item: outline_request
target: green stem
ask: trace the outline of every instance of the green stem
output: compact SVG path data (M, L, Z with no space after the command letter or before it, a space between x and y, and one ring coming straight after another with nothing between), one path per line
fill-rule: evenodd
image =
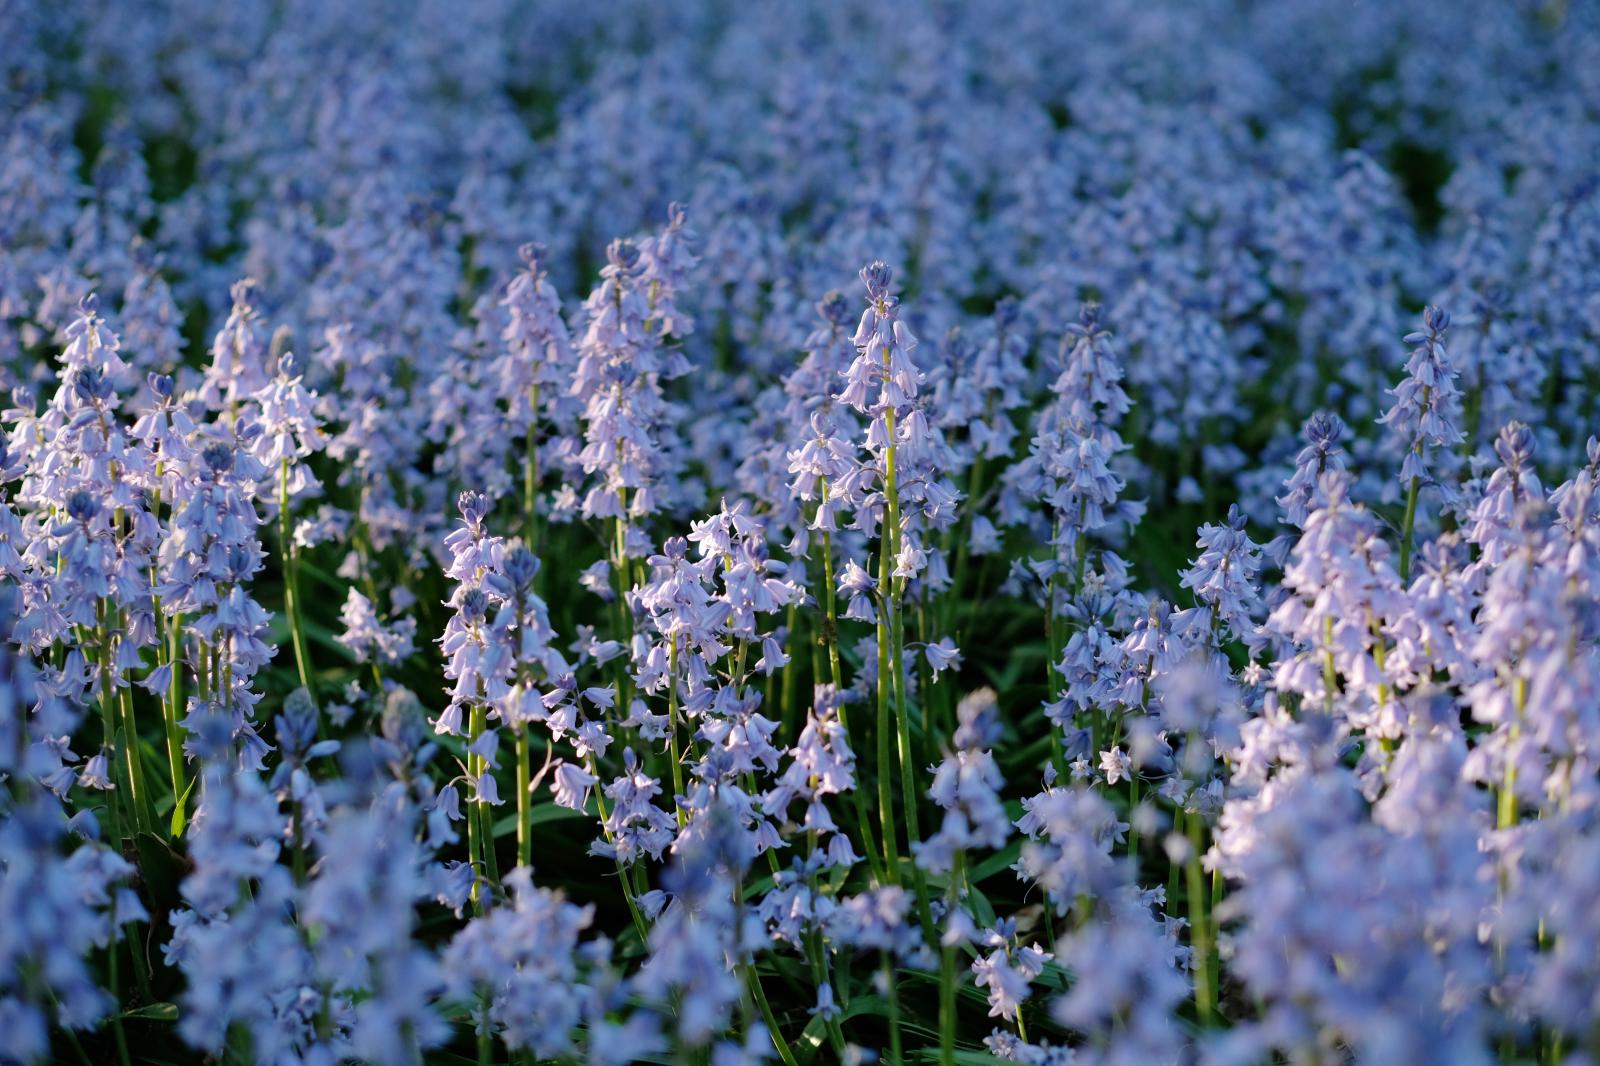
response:
M836 691L842 694L844 690L841 659L839 649L836 589L830 531L823 530L822 534L826 621L824 640L827 646L831 681ZM873 879L880 884L885 881L885 868L880 864L877 844L869 816L865 788L858 787L852 790L863 854L867 857ZM845 705L841 699L838 710L840 727L847 738L851 736ZM825 478L821 480L821 500L825 507L828 496L828 484ZM853 739L851 748L856 751Z
M518 831L517 835L518 855L518 866L531 866L532 825L530 740L526 723L515 730Z
M532 551L537 551L537 494L540 478L537 436L539 396L539 387L536 382L530 387L529 400L529 422L525 444L524 481L524 534L527 546Z
M489 879L487 853L492 844L485 838L484 823L480 810L484 805L473 799L469 799L468 824L468 839L469 863L480 877ZM485 727L486 713L481 704L475 703L470 712L468 740L469 745L475 743ZM477 791L476 783L482 771L482 761L476 754L467 754L467 772L473 781L473 792ZM485 911L484 892L476 877L471 896L478 914Z
M889 563L898 556L900 548L900 517L898 505L896 448L893 443L895 434L895 411L891 408L885 414L889 443L885 454L886 548L880 567L885 608L888 614L892 645L889 658L889 677L894 696L901 787L908 846L913 849L920 840L915 762L912 746L904 667L904 624L903 611L904 579L893 579ZM913 881L920 917L926 936L935 938L924 874L920 866L912 863Z
M1086 500L1080 500L1076 530L1075 550L1077 555L1072 596L1072 601L1075 605L1081 598L1085 577L1088 548L1087 536L1085 528L1087 514L1086 507Z
M103 600L101 606L100 638L102 642L102 692L115 701L121 726L124 769L128 782L127 805L138 831L154 833L153 801L143 772L138 730L129 690L115 685L115 668L114 633L122 633L125 623L123 613L118 609L114 618L110 600Z
M180 724L182 709L182 663L180 662L182 615L178 613L170 621L165 643L164 664L169 668L168 690L162 704L167 753L174 800L174 811L170 825L176 828L174 838L181 834L184 819L181 811L188 788L183 749L183 730ZM162 617L158 606L156 618Z
M677 651L677 641L675 633L671 638L669 650L669 741L671 769L674 790L673 801L675 817L680 830L686 825L686 815L680 804L680 797L685 796L685 788L678 730Z
M940 1063L944 1066L954 1066L955 1055L956 1005L957 977L956 970L956 952L954 944L940 944L940 984L939 1009ZM960 890L963 853L956 851L947 894L947 913L953 913L960 904Z
M479 1016L473 1020L476 1038L477 1063L481 1066L488 1066L492 1061L492 1035L490 1030L489 1007L489 994L485 991L479 991Z
M642 944L648 944L648 928L638 907L631 886L628 869L624 865L619 857L615 857L614 863L618 873L624 897L636 931ZM609 845L615 843L608 823L609 817L605 800L603 782L597 781L595 788L596 803L603 835ZM597 777L601 776L592 751L587 760L587 771Z
M160 700L174 810L169 825L181 829L183 822L182 807L187 788L181 730L178 725L181 691L181 665L177 661L181 637L181 615L169 620L163 611L161 597L155 594L152 600L157 632L156 667L168 669L168 685ZM162 480L165 464L159 459L156 466L157 486L152 494L150 513L160 522L162 510ZM158 577L156 564L152 562L149 573L151 588L156 587ZM174 839L180 834L173 832Z
M1333 615L1324 617L1323 634L1323 658L1322 667L1326 704L1330 713L1333 708L1338 689L1337 670L1333 655L1334 625Z
M1181 864L1168 860L1168 873L1166 907L1169 914L1175 911L1178 899ZM1173 833L1183 834L1184 829L1183 825L1184 813L1181 806L1175 809L1173 815Z
M971 543L970 527L980 493L984 460L981 455L975 457L969 472L969 480L965 502L967 506L956 536L956 556L950 588L943 600L943 607L939 612L944 630L948 632L951 628L955 609L961 601L969 562Z
M813 986L820 989L828 979L827 952L821 927L814 925L807 937L807 955L812 973ZM829 1041L836 1058L843 1062L845 1054L845 1046L842 1029L836 1016L824 1019ZM815 901L819 893L817 871L811 867L807 874L808 889ZM807 833L807 854L812 855L817 851L818 831L812 830ZM817 783L813 775L812 788Z
M120 987L118 977L118 957L120 942L114 936L108 946L108 975L110 987L117 1001L117 1005L110 1015L110 1021L121 1066L132 1066L129 1049L121 1018Z
M843 692L842 667L838 644L838 627L837 602L830 531L822 530L824 579L827 628L824 635L828 650L831 680L835 687ZM821 480L821 500L824 507L828 498L828 484L825 478Z
M887 623L889 576L889 544L886 535L880 539L879 560L879 582L882 595L879 606L877 629L878 670L877 691L878 696L876 742L878 799L880 820L883 836L886 876L899 883L899 861L893 808L891 743L892 729L890 710L891 696L889 627Z
M1129 854L1137 864L1140 840L1137 828L1133 828L1137 820L1135 816L1139 805L1140 783L1137 767L1132 767L1129 778L1129 788L1130 796L1129 817L1130 827L1128 848Z
M758 975L752 963L743 963L742 967L746 984L757 1004L769 1033L773 1045L785 1066L798 1066L797 1060L781 1033L774 1013L766 997Z
M1195 984L1195 998L1197 1021L1203 1026L1209 1025L1215 1012L1215 991L1211 982L1211 932L1207 910L1207 894L1201 864L1201 854L1203 843L1203 818L1196 812L1187 817L1191 851L1186 864L1186 875L1193 955L1191 966Z
M778 721L782 723L785 737L797 738L800 731L797 715L796 689L798 684L799 666L792 651L789 661L782 667L780 681L781 702ZM791 603L786 610L786 629L788 636L788 647L796 650L803 646L797 638L799 617L797 603ZM768 677L768 700L770 704L772 679Z
M1420 480L1418 476L1413 475L1409 482L1406 507L1402 525L1400 549L1399 574L1402 584L1407 583L1409 579L1410 563Z
M898 994L896 969L889 951L882 951L881 956L882 969L885 979L885 993L887 1001L889 1024L890 1051L889 1060L893 1066L899 1066L904 1062L901 1027L900 1007Z
M118 702L127 756L130 780L133 784L134 794L129 798L135 809L136 821L142 831L153 833L156 822L154 801L143 772L142 755L131 693L128 688L120 688L118 692Z
M617 587L614 608L616 630L615 637L626 649L631 645L632 627L625 596L630 589L629 565L626 553L626 490L618 489L618 499L622 512L614 520L614 540L613 549L615 553L613 564ZM632 696L625 665L627 656L623 654L614 660L615 685L617 690L618 706L625 709L630 705Z
M104 747L108 764L107 768L115 785L119 776L126 776L117 772L118 759L116 702L113 694L112 665L106 621L106 603L102 600L97 609L97 629L100 682L100 702ZM111 832L108 837L114 848L119 848L122 838L117 789L113 788L107 795L107 809Z
M280 462L279 493L279 541L283 557L282 562L285 607L300 683L315 700L315 693L310 680L309 657L299 614L298 568L292 539L289 488L290 461L286 458Z

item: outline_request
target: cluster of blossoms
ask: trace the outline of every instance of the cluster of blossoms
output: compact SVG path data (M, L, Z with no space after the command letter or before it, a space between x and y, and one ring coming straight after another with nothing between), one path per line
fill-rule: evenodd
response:
M1570 1063L1600 1061L1600 317L1600 19L1584 4L1356 0L1060 5L786 5L369 2L199 6L69 1L8 10L0 59L0 1062L754 1063Z

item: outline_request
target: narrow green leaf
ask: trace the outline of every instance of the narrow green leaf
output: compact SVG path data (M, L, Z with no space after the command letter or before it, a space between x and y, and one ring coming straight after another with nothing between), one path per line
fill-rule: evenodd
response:
M176 1004L168 1002L160 1002L122 1012L121 1017L125 1019L138 1019L171 1022L177 1021L180 1013Z
M588 817L585 812L569 809L550 802L534 806L530 813L530 822L535 826L572 819L582 819ZM517 816L514 812L501 818L494 823L494 834L497 838L516 832Z
M826 1024L821 1016L813 1016L799 1035L791 1041L791 1049L796 1053L798 1061L802 1066L809 1066L826 1041Z
M182 836L186 825L186 819L187 801L194 787L196 779L191 779L188 783L183 794L174 805L169 825L171 839L176 839Z
M1012 866L1020 857L1021 841L1018 840L972 868L971 877L972 882L980 882L995 874Z

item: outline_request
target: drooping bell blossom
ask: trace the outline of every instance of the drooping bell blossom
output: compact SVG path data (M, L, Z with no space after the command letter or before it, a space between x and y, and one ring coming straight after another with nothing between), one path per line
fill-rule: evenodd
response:
M170 374L174 372L181 362L187 341L182 331L184 318L161 271L160 258L138 248L135 254L135 269L123 291L120 324L132 365L147 372Z
M855 755L838 716L842 695L830 685L819 685L808 718L794 747L788 752L789 764L761 801L765 815L784 821L793 803L805 804L800 827L814 834L828 865L850 866L857 860L848 836L839 830L828 804L828 796L843 796L856 788Z
M1457 534L1440 534L1423 545L1414 562L1408 594L1400 606L1400 613L1386 623L1384 632L1389 644L1384 667L1398 687L1410 690L1427 684L1437 674L1446 675L1454 684L1467 685L1476 679L1482 667L1472 662L1469 651L1479 628L1475 616L1481 594L1469 558L1469 548Z
M1491 728L1476 740L1464 769L1470 778L1500 788L1503 814L1568 794L1573 773L1595 762L1589 738L1600 725L1593 694L1600 685L1600 666L1593 641L1590 606L1568 578L1564 564L1571 551L1550 549L1558 541L1545 500L1532 500L1520 509L1508 540L1514 545L1485 581L1470 652L1480 674L1465 692L1473 719Z
M487 1016L480 1023L491 1026L510 1049L527 1051L542 1059L576 1053L583 1023L599 1026L609 1006L601 990L617 982L606 974L608 949L603 939L584 939L595 918L594 906L574 903L551 889L535 887L532 870L522 866L505 876L510 901L470 921L450 942L439 963L452 995L465 1001L488 990ZM654 1043L644 1030L634 1030L638 1052Z
M1384 645L1383 627L1399 613L1403 592L1375 515L1349 499L1350 478L1341 472L1324 474L1319 491L1324 503L1308 515L1302 535L1290 555L1282 583L1292 593L1271 612L1266 625L1271 636L1286 641L1272 672L1279 693L1298 695L1310 709L1331 710L1340 705L1354 726L1382 727L1387 735L1398 726L1389 716L1395 711L1394 701L1385 697L1392 683L1378 660Z
M586 323L578 344L578 360L570 391L583 405L582 420L585 444L578 457L591 482L582 499L584 517L617 519L625 526L656 511L661 502L661 480L672 473L669 453L658 433L673 420L672 406L665 401L660 384L673 368L663 361L659 339L648 326L649 311L638 247L629 241L614 241L607 250L607 264L601 271L601 283L584 304Z
M143 442L152 454L155 466L155 487L168 502L176 495L184 471L194 458L197 428L184 405L178 402L175 380L169 375L151 373L145 381L151 398L132 428L131 435Z
M1494 907L1495 883L1490 860L1478 845L1488 825L1487 797L1464 777L1462 741L1446 736L1409 736L1400 744L1383 779L1386 789L1370 806L1355 772L1340 764L1334 749L1296 752L1267 789L1230 800L1220 819L1212 859L1231 885L1217 917L1229 925L1230 969L1269 1004L1264 1044L1299 1042L1296 1033L1337 1034L1363 1057L1372 1061L1441 1055L1454 1061L1482 1059L1491 1020L1486 1007L1496 968L1494 938L1481 936ZM1342 920L1331 924L1314 919L1321 900L1339 906ZM1396 1014L1393 994L1406 988L1406 1007Z
M191 704L191 717L219 716L231 734L244 766L258 766L265 749L249 719L259 695L252 687L253 676L275 653L265 640L270 616L250 595L249 582L263 566L263 551L257 534L260 518L254 503L254 489L266 472L250 453L252 426L242 425L244 436L206 442L187 466L172 503L171 532L160 548L156 591L168 618L182 617L185 638L183 657L196 682L187 691L208 693L208 698ZM212 747L209 738L198 735L202 722L197 718L185 749L207 758Z
M983 690L960 701L962 728L957 731L955 751L948 753L933 773L933 781L927 794L944 813L940 824L924 841L912 844L917 863L930 874L946 874L953 868L956 854L979 849L997 849L1005 846L1013 827L1000 795L1005 780L991 752L983 744L989 737L985 719L995 718L993 690Z
M604 820L602 838L591 843L590 853L613 859L623 866L630 866L646 857L659 862L676 835L677 826L672 812L658 805L656 801L663 791L661 782L645 772L633 750L629 748L623 750L623 773L604 788L610 807ZM583 808L580 801L573 809Z
M295 356L287 352L278 358L275 376L250 397L249 416L258 423L261 432L252 441L252 454L268 473L268 481L259 488L259 496L270 514L275 513L282 496L286 494L291 503L320 494L321 486L304 460L322 450L326 442L316 410L318 396L304 387Z
M31 507L19 530L29 540L20 560L31 577L24 586L27 609L13 639L38 649L60 638L73 645L86 637L97 646L97 667L109 672L110 689L121 689L132 671L142 668L140 651L157 640L150 576L161 533L159 520L151 510L151 492L158 487L158 467L149 447L123 424L116 384L130 376L119 354L120 340L106 326L91 295L80 303L78 316L65 330L68 342L61 358L61 382L44 413L31 423L21 418L11 438L23 458L17 501Z
M1208 437L1226 437L1245 409L1239 395L1247 370L1208 297L1177 298L1158 283L1141 278L1125 291L1112 309L1112 318L1125 325L1120 334L1127 355L1128 384L1139 394L1141 407L1148 415L1146 434L1152 443L1175 450L1186 445L1198 450L1201 470L1211 474L1223 473L1225 450L1202 442Z
M1468 568L1468 577L1480 582L1521 546L1519 532L1523 512L1543 499L1544 493L1536 468L1537 442L1533 431L1525 424L1514 421L1501 428L1493 447L1501 463L1490 476L1470 514L1471 523L1466 533L1480 555Z
M742 478L756 478L758 469L767 468L771 473L756 488L774 510L780 530L790 529L787 550L796 555L807 555L813 532L837 533L841 526L838 516L849 513L859 495L860 466L853 442L860 432L853 415L834 398L835 382L855 358L847 300L835 289L814 306L821 323L805 338L805 354L775 393L771 405L771 446L753 454L740 468Z
M766 937L754 912L735 903L734 880L743 877L756 854L754 841L744 825L749 798L730 785L710 790L685 831L673 846L674 860L664 874L662 888L645 899L646 912L654 917L648 939L648 956L634 980L636 992L662 1003L673 1002L672 1016L679 1040L688 1047L701 1046L725 1028L744 987L736 968L744 964L751 950L762 945Z
M401 615L385 621L379 614L376 605L353 586L348 591L346 601L341 611L344 632L336 636L336 640L350 651L357 661L363 663L373 662L389 667L400 664L413 653L417 619L409 615Z
M1451 323L1448 312L1429 306L1423 316L1424 330L1406 335L1405 342L1415 346L1406 364L1406 377L1390 391L1396 401L1378 421L1390 427L1405 449L1399 475L1402 484L1417 482L1439 486L1447 503L1454 499L1454 489L1445 479L1451 472L1446 455L1464 439L1455 423L1459 398L1455 370L1444 347L1444 335Z
M685 338L693 332L694 322L677 303L686 293L690 274L699 262L692 249L697 238L687 225L687 209L684 204L675 202L668 206L668 223L659 231L643 240L639 247L642 269L641 275L648 307L648 319L656 336L662 340ZM674 377L687 370L687 364L669 370L668 376ZM668 353L669 361L682 358L674 353Z
M1090 1047L1105 1047L1099 1062L1170 1061L1181 1059L1190 1040L1177 1020L1178 1009L1190 990L1183 971L1190 950L1179 943L1179 922L1152 912L1152 906L1165 902L1165 889L1142 891L1130 886L1116 893L1095 921L1086 923L1059 944L1060 964L1071 973L1096 972L1098 980L1076 982L1051 1005L1051 1018L1058 1024L1085 1037Z
M1010 458L1017 431L1010 415L1027 401L1029 331L1019 303L1014 297L1004 297L996 305L986 331L970 346L956 327L956 337L946 341L947 352L933 375L934 398L929 406L938 413L937 424L949 435L957 464L950 473L959 474L979 460L990 462Z
M456 583L448 604L453 611L438 642L446 659L445 678L451 681L449 704L434 722L435 733L468 737L467 754L473 802L496 806L502 802L494 771L500 738L499 726L524 731L534 722L549 722L552 736L559 740L569 728L576 729L581 746L586 733L576 718L576 700L569 706L570 718L552 715L557 704L539 694L538 686L549 679L567 677L570 667L557 649L545 602L532 592L540 561L523 545L492 534L488 528L489 501L479 493L465 492L457 500L462 523L446 537L447 573ZM600 733L587 748L603 753L610 740ZM558 803L563 775L557 767Z
M971 966L976 985L987 992L990 1016L1014 1021L1018 1019L1021 1005L1031 994L1031 983L1042 974L1045 964L1054 956L1037 944L1025 945L1017 938L1015 919L1004 919L984 934L981 944L988 954L981 953Z
M96 298L91 293L79 303L76 316L65 329L66 345L60 356L59 385L45 410L23 433L25 422L19 422L10 442L17 457L26 461L24 478L17 494L19 501L46 507L64 500L74 491L86 490L109 511L121 509L131 514L143 510L142 493L154 471L141 441L130 437L120 419L121 400L115 385L128 377L128 365L120 354L121 341L101 316Z
M1085 605L1070 602L1090 584L1104 587L1103 606L1110 607L1125 584L1125 565L1113 550L1102 550L1091 568L1089 535L1102 531L1115 534L1139 521L1145 504L1123 498L1126 480L1112 465L1125 447L1115 427L1131 404L1121 385L1120 359L1094 305L1086 304L1062 338L1059 372L1052 386L1052 397L1037 417L1029 454L1004 472L999 515L1008 524L1028 526L1051 550L1049 558L1037 563L1029 574L1046 588L1046 609L1052 614L1081 613Z
M713 801L723 787L743 792L746 774L769 775L776 771L782 755L772 741L778 724L761 713L761 693L752 682L755 674L772 676L788 662L781 631L764 620L798 602L802 594L783 563L768 554L765 526L739 503L692 525L689 538L669 538L660 554L650 557L651 577L634 596L642 614L634 642L634 677L641 691L654 697L658 707L634 712L630 717L651 734L676 739L676 732L687 724L690 750L704 753L697 763L685 759L695 786L682 785L688 795L674 798L687 820L682 832L697 832L694 811ZM740 806L763 837L762 847L777 846L776 833L749 801ZM689 557L691 542L700 558ZM658 706L664 693L667 707Z
M576 356L568 327L561 314L562 302L548 274L548 252L538 244L527 244L519 252L525 268L512 278L499 305L505 311L505 324L498 336L504 351L493 363L497 395L516 432L526 443L533 433L532 450L540 482L549 472L565 473L570 464L571 439L580 409L576 399L567 392L575 367ZM529 462L526 454L513 456L513 462Z
M229 412L269 384L269 346L264 324L256 305L255 281L243 278L231 287L232 307L225 322L214 338L211 353L212 361L205 371L203 382L196 398L208 411Z
M1318 502L1316 491L1325 472L1344 470L1346 459L1341 444L1347 429L1336 414L1317 412L1306 420L1302 432L1306 445L1295 455L1295 471L1284 483L1287 492L1276 501L1283 510L1284 520L1291 526L1302 528L1311 509Z
M258 775L225 773L213 763L205 771L199 803L187 838L192 869L181 885L184 906L171 912L172 937L164 947L165 961L186 976L178 1033L187 1044L200 1050L221 1051L233 1026L249 1032L255 1053L286 1056L315 1042L315 1012L324 999L313 983L313 964L306 943L292 921L296 889L290 869L279 862L288 823ZM241 937L271 953L257 960L237 949Z
M847 499L859 491L854 528L864 536L873 536L888 514L888 494L892 487L901 528L886 532L897 547L893 560L894 576L906 583L921 579L935 592L949 582L942 549L934 544L932 534L953 527L960 495L944 474L956 464L942 435L930 419L919 390L926 377L910 355L920 343L900 314L900 303L893 291L893 273L880 259L859 272L869 298L852 340L858 353L844 373L845 387L835 398L870 418L863 441L869 458L861 464L858 483L847 473L841 486Z
M1043 888L1057 915L1064 915L1084 897L1094 897L1110 893L1122 879L1113 850L1121 844L1128 825L1117 818L1116 813L1097 790L1076 785L1052 787L1022 802L1024 814L1015 824L1026 836L1016 868L1018 878Z
M296 915L310 954L317 985L332 990L330 1010L341 1023L327 1039L331 1056L389 1062L421 1061L425 1051L448 1040L450 1028L436 1005L447 977L434 948L417 942L418 905L434 896L435 870L417 836L418 811L406 783L380 778L372 783L374 795L335 808L318 838L317 861L296 905Z
M1050 429L1057 423L1094 427L1108 453L1120 451L1120 440L1108 435L1131 407L1131 401L1121 384L1124 375L1121 358L1111 344L1112 332L1102 324L1099 305L1087 303L1080 309L1078 320L1065 326L1061 344L1060 373L1051 387L1054 399L1041 415L1041 428Z
M0 769L6 773L9 790L0 827L0 953L9 963L0 973L0 1012L7 1020L7 1053L19 1061L45 1061L50 1055L52 1025L74 1032L92 1028L117 1007L117 1000L101 986L92 955L121 941L125 924L149 919L132 883L134 867L108 846L99 842L96 817L87 811L70 818L63 802L68 789L52 780L72 773L62 757L77 761L65 744L81 715L48 692L47 681L8 640L0 640ZM0 585L0 630L14 618L18 597L8 585Z
M1551 491L1548 498L1556 513L1559 531L1551 550L1562 554L1561 566L1569 581L1579 594L1596 592L1600 587L1600 438L1590 437L1587 443L1587 462L1574 476Z
M1230 507L1225 525L1206 523L1199 531L1197 546L1203 550L1190 567L1180 574L1180 586L1192 590L1198 605L1192 612L1179 612L1173 619L1174 627L1195 643L1216 651L1226 637L1244 642L1253 656L1265 646L1265 639L1259 632L1255 616L1262 603L1255 579L1261 567L1261 550L1245 532L1245 518L1236 505Z

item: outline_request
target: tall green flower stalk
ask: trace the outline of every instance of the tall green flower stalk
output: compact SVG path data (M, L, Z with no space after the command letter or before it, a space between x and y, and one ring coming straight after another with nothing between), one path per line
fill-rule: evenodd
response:
M126 812L132 819L134 828L142 832L153 832L152 803L143 771L137 728L130 700L120 699L116 682L115 652L116 624L120 614L109 599L101 599L97 611L97 629L101 710L108 759L117 761L118 776L126 789Z
M472 899L479 914L485 910L484 893L479 877L492 884L498 881L493 842L493 821L486 802L480 802L475 795L469 800L468 831L469 862L480 876L474 879ZM477 744L486 727L486 713L482 700L475 700L470 712L468 734L468 749ZM466 762L467 775L472 779L475 793L481 786L479 782L487 771L486 760L469 750Z
M899 301L890 291L892 273L881 260L866 267L860 275L868 291L868 305L853 339L859 354L846 373L847 386L839 399L874 418L866 442L877 458L883 497L883 519L879 530L877 591L878 697L877 768L880 812L885 836L884 849L888 876L900 877L891 777L895 772L889 732L892 728L899 765L902 807L908 845L914 849L920 840L915 756L913 751L904 665L904 600L909 575L915 573L920 552L906 550L903 534L897 463L902 410L914 414L913 402L921 376L908 357L917 339L898 317ZM919 867L913 866L913 878L920 917L931 936L932 922L925 880Z
M891 642L888 618L891 608L889 600L889 542L886 526L879 550L879 578L880 600L877 625L877 718L875 731L878 793L880 822L883 833L884 857L888 876L898 881L900 875L892 781L894 771L891 739L895 730L891 710L893 686L891 679Z
M883 539L887 547L880 566L890 641L888 675L893 691L901 789L908 845L913 851L921 839L918 812L918 792L916 784L916 761L912 746L905 673L904 599L906 578L894 576L888 560L900 557L900 518L896 472L895 423L894 411L890 409L886 414L890 444L885 455L886 485L886 522ZM933 925L925 878L920 867L913 864L913 881L920 916L925 930L933 936ZM880 648L883 627L880 621Z
M1208 891L1201 863L1205 828L1203 815L1197 810L1186 815L1189 846L1185 866L1185 873L1193 956L1194 994L1197 1019L1201 1025L1210 1025L1216 1010L1216 992L1212 959L1214 943L1212 918L1208 911Z
M185 806L188 784L182 738L183 731L179 723L182 697L182 673L180 660L182 620L181 614L168 618L163 610L161 596L153 593L153 614L156 621L156 669L166 671L167 683L159 697L173 805L168 827L171 840L181 837L186 820ZM158 460L156 466L157 487L151 497L151 514L160 524L162 511L162 493L160 488L165 470L164 462ZM148 575L152 590L160 585L157 563L152 560Z
M940 949L939 1024L940 1058L941 1066L955 1066L956 1000L958 985L956 944L942 939ZM965 863L964 851L957 849L946 892L946 914L953 914L960 905Z
M537 500L541 476L538 441L539 384L535 382L529 389L528 402L530 411L529 424L525 441L523 498L523 517L524 539L530 550L538 552L539 539Z
M286 457L280 461L278 501L279 509L279 540L282 557L285 612L290 631L299 681L315 701L316 694L313 683L301 612L298 559L292 536L292 515L290 505L290 460Z
M670 636L668 681L669 721L669 751L674 792L673 803L676 822L680 829L686 824L686 815L679 801L685 793L685 783L683 775L683 759L680 747L679 727L678 670L678 638L675 632Z
M1415 345L1406 364L1406 377L1391 391L1396 403L1378 420L1405 434L1405 454L1399 475L1407 487L1405 511L1400 532L1399 573L1402 582L1409 581L1419 491L1423 485L1437 481L1436 473L1429 468L1429 448L1442 460L1465 439L1454 423L1458 405L1456 373L1446 351L1443 338L1450 324L1450 314L1431 305L1424 310L1423 330L1406 335L1405 343Z
M831 532L825 528L822 532L824 603L826 616L823 636L828 658L830 679L836 691L844 692L843 670L839 648L837 596ZM894 869L892 865L885 867L879 861L878 846L868 814L865 788L852 789L858 828L861 834L863 854L867 857L874 880L883 884L887 872ZM840 724L847 737L851 736L844 700L838 710ZM829 485L824 476L819 480L821 496L820 507L827 508ZM880 727L879 736L884 736Z
M174 806L169 822L169 834L174 840L182 836L186 821L186 799L190 788L185 771L182 727L180 723L184 697L183 692L182 647L183 615L179 612L170 618L158 653L160 665L168 669L168 684L162 699L167 754L172 785ZM162 617L158 603L157 618Z

